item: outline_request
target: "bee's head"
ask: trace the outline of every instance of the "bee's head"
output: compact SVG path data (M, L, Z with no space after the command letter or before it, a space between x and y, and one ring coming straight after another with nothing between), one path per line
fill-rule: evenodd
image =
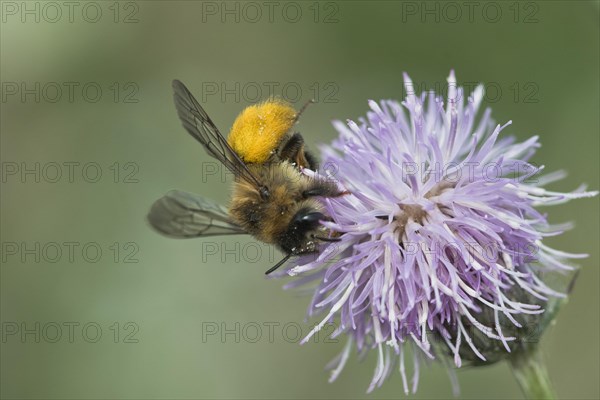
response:
M316 253L319 252L318 242L335 242L340 240L335 237L329 237L330 231L321 223L332 219L321 212L310 208L301 208L293 217L284 236L279 244L283 250L288 254L278 263L266 272L267 276L282 265L292 256L297 256Z
M294 216L289 223L288 228L281 243L284 250L297 254L302 254L314 252L318 250L317 245L319 241L337 241L337 239L327 237L329 230L323 226L322 221L330 220L330 218L321 212L314 209L305 208L301 208Z

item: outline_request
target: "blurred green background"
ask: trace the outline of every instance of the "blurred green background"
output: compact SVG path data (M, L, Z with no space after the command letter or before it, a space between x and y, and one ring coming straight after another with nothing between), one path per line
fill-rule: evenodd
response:
M281 95L299 105L313 96L319 101L306 112L299 127L309 143L328 142L336 136L330 120L356 118L366 112L368 99L402 98L402 71L407 71L420 88L440 88L453 67L460 83L484 82L488 88L487 104L497 122L514 121L506 131L523 139L538 133L543 146L533 160L551 170L566 169L570 176L550 187L569 191L584 182L599 189L599 12L598 1L479 2L471 12L463 3L378 1L265 3L180 1L94 2L53 3L3 1L1 35L2 264L1 269L1 394L3 398L389 398L403 397L399 372L369 397L365 393L375 366L374 353L360 363L354 355L337 381L329 385L324 365L342 350L344 342L296 343L316 320L303 320L309 298L281 288L285 282L265 279L263 273L280 255L249 238L174 241L151 232L144 219L151 202L173 187L202 194L226 203L229 189L219 176L207 174L212 161L181 127L172 104L171 80L178 77L188 85L225 133L241 108L270 94ZM587 253L575 291L542 344L560 398L599 398L599 342L598 197L546 209L552 222L575 221L576 229L547 241L561 250ZM520 398L520 392L506 363L478 370L466 368L458 372L462 398ZM444 369L435 364L422 372L417 398L451 398L451 385Z

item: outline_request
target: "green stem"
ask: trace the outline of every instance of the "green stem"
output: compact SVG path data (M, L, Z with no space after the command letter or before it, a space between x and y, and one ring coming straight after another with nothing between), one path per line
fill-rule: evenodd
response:
M524 394L527 399L555 399L557 398L552 387L547 370L540 351L537 346L533 346L526 350L520 351L512 357L510 361L512 366L513 373L519 384Z

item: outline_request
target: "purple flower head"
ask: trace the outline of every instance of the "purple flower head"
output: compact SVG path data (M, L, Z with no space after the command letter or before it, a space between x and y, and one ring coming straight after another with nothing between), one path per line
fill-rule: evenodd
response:
M479 87L466 99L452 71L448 77L448 102L432 93L415 94L409 76L404 76L407 98L401 103L392 100L369 102L370 110L359 122L334 122L340 136L330 145L322 148L322 175L335 180L349 195L323 200L332 221L323 223L339 235L340 241L325 245L317 258L305 258L285 269L288 275L303 275L287 286L294 287L313 281L318 282L308 314L324 313L321 323L305 338L304 343L327 323L336 322L335 335L347 334L348 344L332 365L332 381L338 376L354 347L361 355L374 348L378 355L378 363L368 391L380 386L398 362L405 392L409 391L405 370L405 345L411 345L414 362L412 392L416 390L420 358L450 358L459 367L464 359L474 362L493 362L499 352L507 355L518 341L515 333L531 318L540 318L549 299L565 296L546 285L539 276L542 272L572 270L566 260L586 256L554 250L543 243L545 237L560 234L568 225L551 226L535 207L562 203L572 199L596 195L581 188L571 193L556 193L541 187L564 176L562 171L539 176L541 169L527 162L539 146L537 135L519 144L513 137L500 137L501 132L510 124L494 125L488 109L477 116L483 97L483 88Z

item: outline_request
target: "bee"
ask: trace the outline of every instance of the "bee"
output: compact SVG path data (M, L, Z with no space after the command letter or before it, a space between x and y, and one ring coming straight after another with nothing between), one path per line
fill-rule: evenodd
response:
M310 101L298 113L289 103L274 98L246 108L235 119L227 140L219 131L206 112L182 82L173 80L174 100L179 117L184 127L192 137L202 144L208 154L217 159L234 174L235 180L229 208L225 207L203 196L176 190L172 190L153 204L148 215L149 224L161 234L175 238L190 238L237 234L249 234L263 242L275 245L287 255L265 273L270 274L292 257L319 252L319 243L337 241L336 234L323 226L322 221L332 220L325 213L323 205L318 201L317 197L336 197L349 193L340 190L336 184L328 180L310 177L302 173L303 168L316 170L317 162L314 156L305 149L304 141L299 132L292 133L292 128Z

